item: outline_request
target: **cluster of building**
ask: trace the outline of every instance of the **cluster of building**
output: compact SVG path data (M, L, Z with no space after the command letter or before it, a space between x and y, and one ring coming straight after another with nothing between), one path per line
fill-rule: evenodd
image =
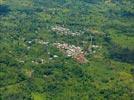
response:
M49 42L38 39L35 39L27 41L28 44L36 43L44 45L47 45Z
M74 45L69 45L66 43L60 44L62 43L54 43L54 47L55 46L66 55L69 57L71 57L75 59L76 60L81 63L85 63L86 61L85 55L82 49L81 48Z
M70 29L59 26L54 26L56 27L52 27L52 31L53 31L60 35L67 35L76 36L81 34L78 32L74 32L70 31Z
M85 55L96 53L96 50L100 49L100 46L96 45L93 45L91 41L91 45L90 43L88 50L84 50L83 52L83 49L81 47L73 45L70 45L66 43L62 43L56 42L57 43L53 43L56 48L57 48L67 56L72 58L81 63L83 63L87 62ZM25 41L29 44L31 44L35 43L43 45L49 45L50 43L46 41L39 39L32 39L34 40ZM57 32L61 32L65 33L65 30L66 32L71 30L61 27L56 27L52 30L57 30ZM32 63L38 64L42 64L44 63L44 59L39 59L37 60L33 60ZM49 60L51 60L59 57L57 55L53 55L53 57L50 57ZM27 49L29 50L31 46L28 46ZM50 52L48 52L48 55L50 55ZM19 61L19 62L23 62L24 63L23 61ZM82 42L85 43L85 41Z
M37 58L39 59L32 60L32 63L37 64L42 64L46 61L45 60L41 58Z

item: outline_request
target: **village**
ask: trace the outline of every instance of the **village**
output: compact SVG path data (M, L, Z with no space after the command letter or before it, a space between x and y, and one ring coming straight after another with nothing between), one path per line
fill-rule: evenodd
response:
M62 43L57 41L53 43L50 43L50 42L39 39L33 39L25 42L29 44L29 46L27 48L29 51L31 47L30 45L32 45L34 43L39 44L44 46L47 45L45 46L51 45L55 47L61 51L62 53L68 57L72 58L76 61L80 63L84 63L88 62L86 58L86 55L91 54L93 54L97 52L95 51L101 47L97 45L94 45L92 42L93 37L91 36L90 35L91 39L90 43L88 49L89 50L83 50L85 49L79 46L72 45L64 42ZM52 31L57 33L59 35L63 35L67 36L68 35L75 36L82 35L78 32L73 32L69 29L64 27L58 26L54 26L56 27L52 27ZM41 64L45 63L44 59L40 58L37 59L33 60L32 59L32 63L39 64L39 63ZM60 56L56 55L52 55L54 56L47 59L51 60L55 58L57 58ZM50 52L48 52L48 55L50 55Z
M79 46L71 45L70 45L66 43L60 44L62 43L54 43L54 47L55 45L56 47L57 48L62 52L69 57L73 58L74 59L80 63L84 63L87 62L86 57L85 59L85 55L83 51Z
M70 29L64 27L58 26L54 26L56 27L52 27L52 31L55 32L60 35L66 35L77 36L81 34L78 32L74 32L70 31Z
M77 62L82 63L86 63L87 61L86 57L84 56L86 55L82 48L78 46L72 45L70 45L66 43L62 43L56 42L57 43L53 43L52 45L57 48L64 54L68 57L70 57L76 60ZM49 42L37 39L32 40L26 41L27 43L31 45L33 43L35 43L43 45L48 45L49 43ZM39 58L36 60L32 60L32 63L39 64L39 63L42 64L44 63L44 59L40 58L39 60ZM58 58L58 56L57 55L53 55L53 58L52 57L48 59L51 60L52 60L54 58ZM31 47L29 46L27 48L29 51ZM50 55L50 52L48 52L48 55Z
M99 45L94 45L92 41L93 40L93 36L91 34L90 36L90 40L88 44L88 41L83 41L83 44L85 44L89 47L86 49L85 48L78 45L77 46L74 44L72 44L65 42L56 41L51 43L48 41L42 40L44 39L37 38L25 41L25 43L24 44L28 51L31 50L33 44L41 45L46 47L50 45L54 47L55 48L59 49L59 51L60 51L66 56L72 58L76 61L80 63L85 63L89 61L86 58L87 55L91 54L95 54L98 49L99 51L100 47ZM67 28L60 26L54 26L56 27L52 27L52 31L57 33L57 35L62 35L66 36L68 35L75 36L75 37L79 35L82 35L78 32L73 32L68 28ZM33 59L31 62L35 64L43 64L45 63L45 59L43 58L35 58L37 59ZM50 60L50 61L54 59L57 59L59 56L56 54L52 56L47 59ZM21 63L24 63L25 61L23 60L19 60L19 59L17 60ZM51 52L47 51L46 51L48 55L52 55ZM73 36L72 38L74 38Z

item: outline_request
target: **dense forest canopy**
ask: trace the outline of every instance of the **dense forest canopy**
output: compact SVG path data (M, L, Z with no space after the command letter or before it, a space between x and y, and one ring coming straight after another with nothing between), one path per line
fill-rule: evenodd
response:
M73 100L133 100L134 96L134 6L134 0L0 0L0 100Z

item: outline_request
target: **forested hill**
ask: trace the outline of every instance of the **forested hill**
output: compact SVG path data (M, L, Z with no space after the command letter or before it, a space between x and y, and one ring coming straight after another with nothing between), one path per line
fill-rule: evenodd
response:
M134 96L134 0L0 0L0 100L133 100Z

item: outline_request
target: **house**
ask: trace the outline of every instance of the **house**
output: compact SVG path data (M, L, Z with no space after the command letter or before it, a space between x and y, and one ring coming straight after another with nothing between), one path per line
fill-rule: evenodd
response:
M87 61L84 54L82 53L79 54L74 57L74 58L77 62L82 63L86 63Z

